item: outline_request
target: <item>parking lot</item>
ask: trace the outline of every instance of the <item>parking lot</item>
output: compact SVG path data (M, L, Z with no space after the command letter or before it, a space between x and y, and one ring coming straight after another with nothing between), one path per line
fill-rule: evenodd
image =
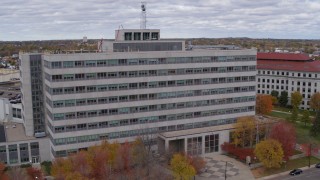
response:
M0 98L6 98L11 99L18 96L20 93L21 95L20 87L20 83L15 83L13 84L1 84L0 87Z

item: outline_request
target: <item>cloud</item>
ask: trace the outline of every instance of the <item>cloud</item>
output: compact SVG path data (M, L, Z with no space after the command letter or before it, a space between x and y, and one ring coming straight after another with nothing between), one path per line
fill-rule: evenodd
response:
M161 29L163 38L174 38L179 37L184 38L209 37L207 38L224 37L243 37L262 38L311 39L320 39L320 35L318 31L320 28L320 1L316 0L261 0L257 1L247 0L177 0L173 1L165 0L161 1L155 0L149 0L147 3L147 28L152 28ZM53 1L33 0L1 0L0 13L0 40L33 40L56 39L81 39L84 35L91 39L107 38L114 38L114 32L121 24L125 28L139 28L140 24L140 5L141 1L123 0L114 1L108 0L57 0Z

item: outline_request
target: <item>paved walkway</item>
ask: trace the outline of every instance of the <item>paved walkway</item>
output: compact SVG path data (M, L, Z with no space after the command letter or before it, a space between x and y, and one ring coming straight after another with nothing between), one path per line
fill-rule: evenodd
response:
M201 174L196 176L196 180L200 180L225 179L225 175L226 161L227 163L227 172L226 172L228 180L253 180L254 178L249 167L241 162L238 161L234 159L224 155L211 154L207 154L203 156L206 162L206 171Z

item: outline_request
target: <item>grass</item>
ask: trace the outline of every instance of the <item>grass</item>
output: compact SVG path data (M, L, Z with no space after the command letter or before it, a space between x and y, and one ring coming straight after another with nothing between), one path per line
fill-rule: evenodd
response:
M285 107L275 106L274 106L273 110L281 111L286 112L292 112L292 108ZM313 116L316 114L315 111L311 111L309 110L310 115ZM301 114L302 114L304 110L300 109L298 110L300 115Z
M272 112L268 115L275 117L281 118L291 123L295 126L297 135L297 143L301 144L308 143L320 144L320 135L316 136L317 137L310 136L310 131L311 125L309 124L308 123L306 127L303 122L298 121L294 123L291 120L290 122L291 114L284 113L278 112Z
M280 112L276 112L272 111L269 115L275 117L286 119L290 118L291 116L292 115Z
M253 175L254 173L255 178L258 178L275 174L291 170L297 168L299 168L304 167L309 165L309 158L307 157L302 157L304 158L299 158L294 160L290 160L285 164L281 164L283 165L279 168L273 168L267 169L263 167L260 167L252 170ZM310 164L315 164L320 162L320 159L314 157L310 157Z

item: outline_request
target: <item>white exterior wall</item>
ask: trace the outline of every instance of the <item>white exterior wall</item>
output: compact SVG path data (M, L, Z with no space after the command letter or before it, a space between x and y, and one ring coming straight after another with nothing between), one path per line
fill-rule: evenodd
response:
M31 83L30 64L30 54L20 54L21 63L20 64L20 72L21 78L20 76L21 84L21 90L22 96L21 100L24 105L22 109L22 116L27 137L28 136L33 136L34 134L34 124L33 119L32 100Z
M288 91L288 104L291 105L291 93L298 91L303 95L302 103L299 107L303 109L309 109L308 101L310 101L310 97L315 93L320 91L320 72L305 72L289 71L277 70L259 69L256 80L258 85L257 93L266 94L271 94L271 91L274 90L279 92L279 96L282 91Z

